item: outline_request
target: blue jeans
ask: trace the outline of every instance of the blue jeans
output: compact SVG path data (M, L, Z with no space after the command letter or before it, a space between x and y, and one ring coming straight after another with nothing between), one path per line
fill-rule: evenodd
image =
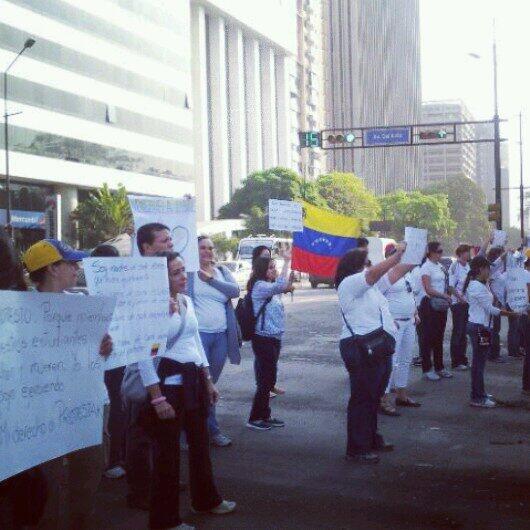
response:
M213 383L217 383L226 362L228 351L228 336L226 330L225 332L213 333L200 332L201 341L209 363L209 369ZM210 435L214 436L220 433L220 429L217 421L215 405L211 405L207 422Z
M369 453L383 444L383 440L377 429L377 416L380 400L384 393L388 383L392 368L392 357L378 358L369 358L361 352L353 339L349 338L340 340L340 353L350 377L351 396L348 403L347 420L347 454L352 455Z
M484 328L484 326L469 322L467 326L467 332L470 338L472 349L471 385L471 401L479 401L486 398L486 394L484 384L484 374L486 362L490 352L491 346L487 347L481 346L479 344L479 330Z

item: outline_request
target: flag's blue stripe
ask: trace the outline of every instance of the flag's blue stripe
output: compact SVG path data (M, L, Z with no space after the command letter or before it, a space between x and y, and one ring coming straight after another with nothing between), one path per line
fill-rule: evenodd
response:
M344 237L331 235L305 227L303 232L295 232L293 236L293 245L306 251L323 256L337 257L341 257L348 251L357 247L357 238Z

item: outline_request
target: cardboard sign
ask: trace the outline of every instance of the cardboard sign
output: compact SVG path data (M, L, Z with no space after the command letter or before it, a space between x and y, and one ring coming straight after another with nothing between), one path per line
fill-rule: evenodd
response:
M503 247L506 245L507 241L507 234L505 231L501 230L494 230L493 235L492 246L495 247Z
M160 356L165 350L169 321L168 313L169 293L167 262L165 258L152 257L124 258L103 258L87 258L82 260L88 289L91 295L115 295L117 302L109 329L114 346L112 355L107 359L105 368L109 369L148 359L155 350Z
M293 201L269 199L269 227L271 230L275 230L295 232L299 232L303 231L303 210L301 204Z
M427 230L410 227L405 227L405 241L407 245L405 252L401 260L401 263L406 264L412 264L417 265L421 263L425 255L427 246Z
M3 291L0 295L0 481L31 467L82 448L100 444L102 440L103 408L106 392L103 382L103 360L99 354L100 343L110 324L115 304L114 298L48 293L20 292Z
M136 235L142 226L152 223L160 223L168 227L173 244L173 249L181 254L185 261L186 269L190 271L197 271L199 267L196 221L196 212L195 199L191 197L179 198L134 196L128 196L133 216L135 228L135 234L133 242L133 255L140 256Z

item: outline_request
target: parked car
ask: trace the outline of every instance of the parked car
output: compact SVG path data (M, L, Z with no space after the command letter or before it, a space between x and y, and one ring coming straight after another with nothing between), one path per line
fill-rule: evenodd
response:
M309 281L312 288L315 289L321 284L327 285L330 288L334 286L334 278L325 277L321 276L313 275L309 274Z

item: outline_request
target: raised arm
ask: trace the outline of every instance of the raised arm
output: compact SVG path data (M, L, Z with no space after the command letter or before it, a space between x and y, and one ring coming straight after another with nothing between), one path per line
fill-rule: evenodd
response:
M223 281L213 277L206 282L218 290L222 293L229 298L238 298L240 294L240 288L235 279L227 267L222 266L221 270L223 277Z
M388 279L390 284L394 284L406 274L412 270L416 266L412 264L403 264L399 263L392 268L388 273Z
M406 243L401 243L396 246L396 251L394 254L383 261L369 268L365 274L366 282L370 285L374 285L391 269L397 265L398 265L404 252L406 247ZM405 270L395 281L405 274Z

